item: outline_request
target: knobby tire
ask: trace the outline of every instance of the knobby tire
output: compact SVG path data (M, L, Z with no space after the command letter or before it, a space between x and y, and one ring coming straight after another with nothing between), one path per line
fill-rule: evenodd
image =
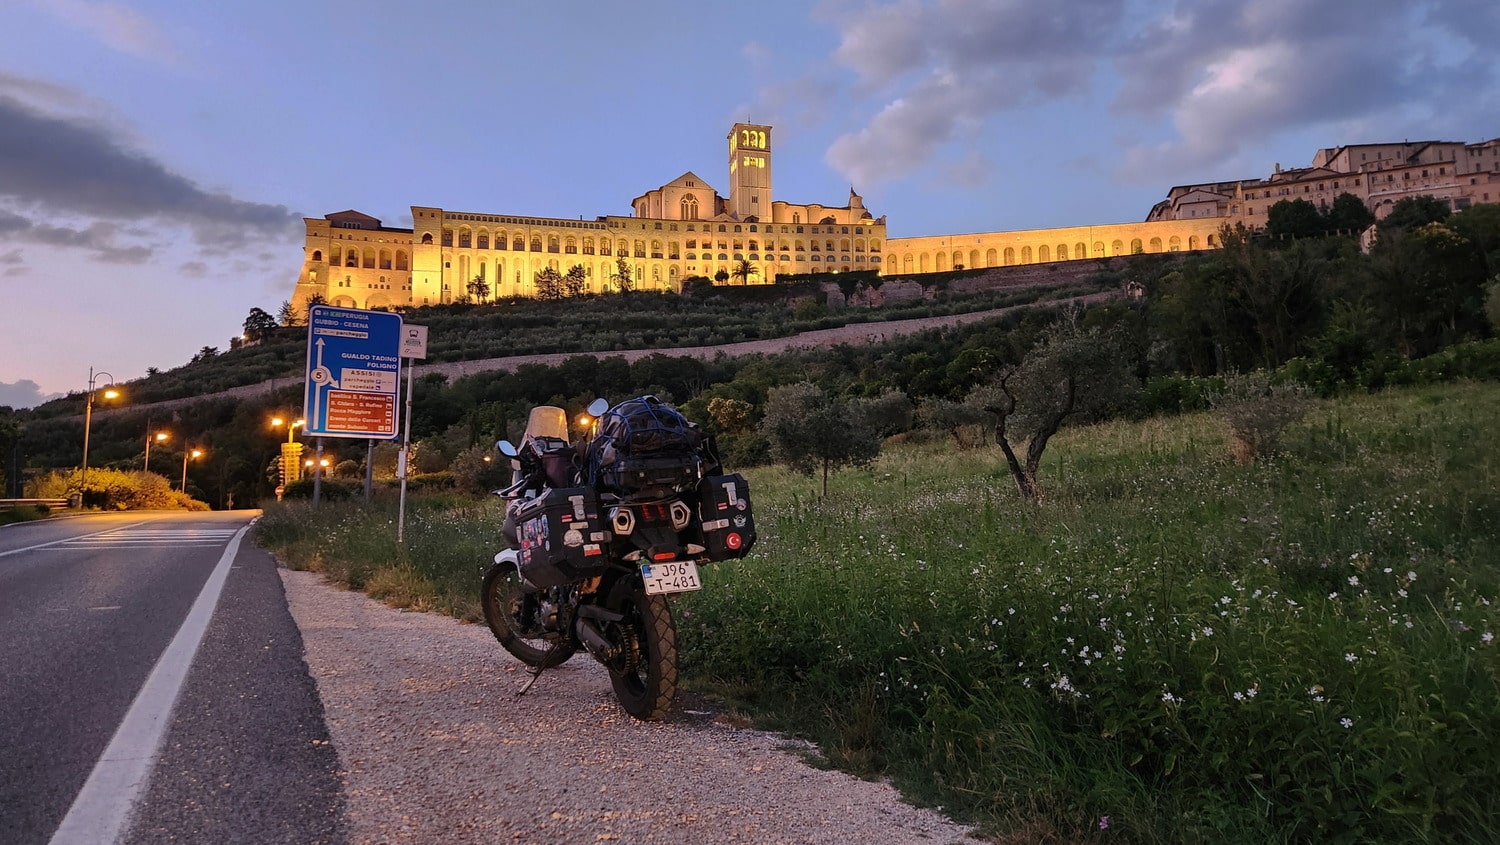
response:
M513 565L500 563L491 567L483 580L481 598L483 613L488 626L501 645L516 658L534 669L543 669L557 666L569 659L575 653L575 647L567 640L547 639L536 617L537 594L527 594L521 588L518 574Z
M670 709L678 683L678 656L675 627L670 607L665 595L647 595L638 579L626 578L616 582L610 593L608 607L625 614L625 620L614 627L625 653L609 666L612 685L622 707L635 718L650 721L663 719Z

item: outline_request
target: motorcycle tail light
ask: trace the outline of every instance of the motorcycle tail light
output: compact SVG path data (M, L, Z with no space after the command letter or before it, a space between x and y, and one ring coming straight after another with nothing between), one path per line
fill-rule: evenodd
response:
M674 552L662 552L658 553L654 553L652 556L653 559L658 561L671 560L676 556Z

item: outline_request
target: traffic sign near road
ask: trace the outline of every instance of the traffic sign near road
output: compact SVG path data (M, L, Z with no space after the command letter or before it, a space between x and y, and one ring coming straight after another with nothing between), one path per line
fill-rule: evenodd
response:
M307 435L364 438L394 438L398 435L397 422L402 318L396 314L323 305L311 306L308 319L309 332L304 414Z

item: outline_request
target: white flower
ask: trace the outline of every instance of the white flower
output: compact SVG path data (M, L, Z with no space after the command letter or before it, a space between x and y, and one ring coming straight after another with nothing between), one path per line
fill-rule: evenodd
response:
M1408 581L1415 581L1417 578L1417 573L1414 571L1408 571L1407 576L1406 575Z
M1245 693L1237 691L1233 693L1233 698L1237 701L1245 701Z
M1340 719L1340 725L1346 729L1351 728L1353 724L1353 720L1347 717Z
M1203 636L1207 637L1211 637L1214 633L1214 628L1205 626L1202 629Z
M1332 592L1327 596L1331 600L1336 600L1339 594L1336 592Z
M1179 698L1168 691L1164 691L1162 695L1162 702L1170 704L1175 703L1179 703L1183 700Z
M1352 586L1359 586L1359 580L1357 576L1350 576L1348 579L1348 583Z
M1226 596L1221 597L1219 601L1221 605L1228 605L1231 603L1231 599Z
M1494 639L1494 634L1487 631L1481 635L1481 640L1486 643L1491 643Z
M1351 653L1346 653L1344 657L1345 657L1346 662L1352 663L1357 662L1358 658L1355 654Z

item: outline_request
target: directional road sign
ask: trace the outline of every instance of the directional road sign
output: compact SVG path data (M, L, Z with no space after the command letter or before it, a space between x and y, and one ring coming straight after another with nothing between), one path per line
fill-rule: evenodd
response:
M397 424L402 318L397 314L321 305L309 308L309 332L304 414L307 435L379 439L397 437Z

